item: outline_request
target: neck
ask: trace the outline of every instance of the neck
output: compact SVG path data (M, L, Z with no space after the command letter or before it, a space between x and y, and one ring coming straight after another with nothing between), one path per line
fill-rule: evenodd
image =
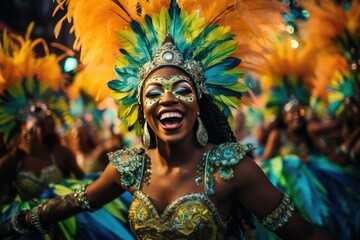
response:
M302 129L287 129L286 132L286 134L290 141L297 142L306 140L305 139L305 131Z
M42 152L47 151L46 146L44 144L38 143L40 144L36 144L36 146L32 148L24 148L23 150L26 154L30 155L35 156Z
M195 160L199 160L205 150L201 147L195 144L194 139L192 135L191 135L183 141L179 143L174 144L170 144L166 143L159 139L158 139L157 143L158 147L155 149L154 154L157 155L155 159L159 159L160 163L168 168L174 168L189 163L198 162Z

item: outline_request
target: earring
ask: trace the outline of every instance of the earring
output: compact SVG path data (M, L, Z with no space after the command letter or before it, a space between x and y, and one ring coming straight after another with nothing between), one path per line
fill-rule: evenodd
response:
M202 121L198 115L197 117L198 123L198 127L196 133L196 137L198 142L201 146L205 147L208 141L208 134L206 129L202 122Z
M147 149L150 147L150 135L147 124L147 121L145 121L143 129L142 141L143 141L144 148Z

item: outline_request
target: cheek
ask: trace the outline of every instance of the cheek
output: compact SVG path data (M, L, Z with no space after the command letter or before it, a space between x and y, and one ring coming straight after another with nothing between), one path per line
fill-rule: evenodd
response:
M145 98L144 101L144 108L146 107L150 107L159 101L160 98L149 99Z

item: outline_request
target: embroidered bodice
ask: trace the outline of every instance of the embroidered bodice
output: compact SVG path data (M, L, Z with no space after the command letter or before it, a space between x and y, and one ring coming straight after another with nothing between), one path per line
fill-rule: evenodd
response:
M204 181L204 192L196 193L189 193L179 197L167 206L163 213L160 215L148 196L140 190L143 182L149 182L150 179L149 172L150 159L142 149L124 149L109 153L109 158L112 165L118 169L122 176L121 181L126 186L134 186L136 190L131 204L129 210L129 219L131 227L138 239L224 239L226 230L226 225L221 218L215 205L210 198L214 193L214 174L217 170L221 179L227 181L233 177L233 167L245 156L247 152L253 150L252 146L242 145L238 143L225 143L205 152L203 157L199 163L197 176L194 180L197 185Z
M298 145L297 145L290 141L288 139L285 132L283 130L281 133L281 146L279 151L281 156L285 156L293 154L301 157L309 154L309 149L306 143L304 142Z
M38 177L30 172L20 171L17 172L17 175L15 180L15 184L21 196L26 199L36 198L47 188L50 183L56 183L60 181L63 177L61 170L56 166L53 161L53 164L41 170L42 174Z

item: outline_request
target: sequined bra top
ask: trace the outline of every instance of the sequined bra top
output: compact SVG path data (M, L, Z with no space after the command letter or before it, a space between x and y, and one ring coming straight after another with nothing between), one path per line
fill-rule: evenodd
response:
M309 149L306 143L304 142L300 144L297 145L290 141L289 140L287 137L285 132L283 130L281 133L281 146L279 150L280 151L280 155L284 157L285 156L293 154L296 155L301 156L299 157L305 156L309 154Z
M50 183L56 183L63 179L63 175L60 169L56 166L54 161L51 156L53 164L42 169L40 177L35 176L33 173L29 172L22 171L18 171L15 181L15 184L21 196L25 199L38 198L43 191L47 188Z
M108 154L111 164L118 169L121 174L121 182L126 186L134 186L136 190L134 193L133 200L129 209L129 220L132 230L139 239L217 239L225 239L226 225L221 218L214 203L209 199L214 193L214 173L218 171L220 178L226 181L230 180L233 176L233 167L250 151L254 148L250 145L242 145L238 143L223 143L216 147L205 152L199 164L196 179L194 179L197 185L204 181L204 192L198 193L189 193L179 197L174 201L168 205L161 215L152 203L148 195L141 191L142 183L150 180L147 171L147 164L150 164L150 159L145 153L143 149L123 149Z

